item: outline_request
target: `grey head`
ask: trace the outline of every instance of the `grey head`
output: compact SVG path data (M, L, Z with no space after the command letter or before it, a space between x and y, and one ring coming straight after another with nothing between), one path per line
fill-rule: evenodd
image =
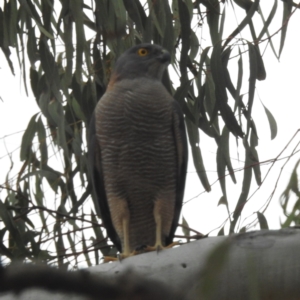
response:
M111 78L112 84L123 79L134 79L142 77L145 77L161 81L164 71L170 62L170 53L159 45L146 43L134 46L130 48L121 55L118 59L115 65Z

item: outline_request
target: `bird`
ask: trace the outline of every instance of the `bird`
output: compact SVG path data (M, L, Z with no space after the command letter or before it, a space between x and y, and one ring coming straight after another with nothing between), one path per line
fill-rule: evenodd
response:
M163 74L170 62L170 55L168 51L156 44L145 43L131 47L118 58L112 71L108 85L104 94L97 103L90 123L88 149L96 205L100 211L101 218L108 236L120 253L122 258L137 254L139 249L156 250L164 249L171 246L178 223L184 195L188 154L184 116L178 103L167 90L162 82Z

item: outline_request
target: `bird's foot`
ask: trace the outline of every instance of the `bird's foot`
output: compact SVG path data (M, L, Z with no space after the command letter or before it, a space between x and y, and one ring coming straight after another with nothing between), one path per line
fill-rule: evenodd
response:
M118 257L104 256L103 258L103 262L106 263L116 261L118 260Z
M144 248L144 252L148 252L155 251L159 252L160 250L164 250L169 249L175 246L180 245L180 243L176 241L177 242L172 242L172 243L166 246L162 246L161 244L157 244L153 246L147 246Z
M130 253L121 253L116 256L118 257L105 256L103 257L104 263L117 261L121 261L126 258L129 257L145 252L141 250L135 250ZM145 247L144 245L143 247Z

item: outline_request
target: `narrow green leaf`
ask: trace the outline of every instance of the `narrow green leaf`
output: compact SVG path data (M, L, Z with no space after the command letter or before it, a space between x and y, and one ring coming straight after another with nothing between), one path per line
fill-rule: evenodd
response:
M226 165L223 154L222 153L222 144L220 143L217 150L217 168L218 178L221 188L223 195L224 200L225 198L225 202L227 202L226 183L226 179L225 175Z
M97 96L97 92L94 77L94 68L93 64L91 60L91 55L90 51L91 47L91 43L92 41L91 40L87 42L85 46L85 54L87 70L88 75L88 80L86 83L86 87L89 91L90 95L90 102L88 106L87 104L87 109L89 112L89 117L91 116L94 110L94 106L95 106L99 99ZM93 107L93 108L90 112L89 110L91 104Z
M41 7L40 9L42 13L43 25L45 29L48 32L52 34L51 21L51 16L55 13L53 3L54 5L54 0L47 0L45 1L41 1Z
M251 184L252 176L252 169L253 168L249 167L252 163L249 157L249 150L245 149L246 154L246 158L244 166L244 176L243 180L242 189L233 214L233 221L231 222L230 231L232 234L234 231L234 229L237 222L246 203L248 196ZM244 144L245 145L246 141Z
M235 3L246 11L248 11L251 7L253 4L254 3L250 0L233 0Z
M8 4L10 5L10 9L9 24L9 35L10 45L14 47L16 47L17 42L17 33L18 29L17 26L18 22L17 17L18 12L17 5L17 1L15 0L10 0Z
M263 106L268 119L271 133L271 140L273 140L277 135L277 123L275 119L272 114L266 106L261 102Z
M82 82L82 73L83 55L86 41L84 29L83 24L83 12L82 7L83 1L81 0L75 0L70 2L70 6L75 23L76 35L76 71L75 69L76 79L79 84L83 83Z
M281 226L281 228L287 228L291 226L292 226L292 224L295 220L296 212L293 212L289 214L287 218L284 222L280 224Z
M222 196L219 200L218 204L217 205L217 206L224 205L228 206L228 201L227 203L226 197Z
M126 24L126 10L124 5L123 0L116 0L111 2L114 7L114 9L118 22L120 22L120 24Z
M191 61L193 61L197 55L198 51L199 51L199 41L197 37L197 36L194 31L191 31L191 48L189 56Z
M247 13L246 17L240 22L237 28L229 35L224 44L222 48L224 49L236 35L240 33L244 29L247 24L249 24L254 14L257 10L259 6L259 1L261 0L256 0L253 2L251 2L251 6Z
M42 181L39 175L37 175L35 179L35 192L33 192L37 205L43 207L44 205L43 201L44 197L44 194L42 188ZM44 231L45 229L46 233L49 233L49 230L47 224L46 226L46 221L44 211L42 210L37 211L39 212L40 219L42 223L43 229Z
M257 212L257 215L260 226L260 229L269 229L268 223L267 220L263 214L259 212Z
M82 151L81 147L83 143L82 139L81 138L81 132L75 126L74 131L74 138L72 140L72 144L73 154L74 152L75 156L80 157L82 153Z
M145 13L144 9L139 1L140 0L123 0L124 4L124 5L129 16L134 22L136 26L137 31L143 34L146 22L147 17Z
M257 56L255 48L255 46L250 43L248 43L249 53L249 61L250 71L249 80L248 99L248 115L247 130L247 134L248 136L251 121L251 117L253 102L254 101L255 87L257 75L257 64L258 66L257 60Z
M58 191L58 184L59 186L62 182L61 181L62 174L59 173L59 172L52 170L54 171L44 170L39 170L31 172L25 174L20 180L21 181L25 180L27 178L31 178L29 177L38 175L45 178L48 182L51 188L56 192Z
M164 34L166 23L166 19L164 3L166 1L157 1L147 0L149 9L150 11L150 17L154 25L160 36L160 37L164 38ZM157 43L160 39L156 41Z
M211 1L210 1L214 8L214 10L211 10L209 14L207 14L207 21L209 26L210 34L213 46L214 46L221 41L221 37L219 33L219 22L220 8L219 1L217 0L213 0Z
M243 61L242 54L240 48L239 49L239 53L238 68L238 72L237 85L236 94L234 98L235 98L236 104L235 102L235 107L234 112L236 109L236 107L238 107L240 103L239 104L241 88L242 84L243 74Z
M3 52L10 68L13 75L15 75L12 60L11 62L10 56L11 52L9 48L9 47L8 26L5 26L9 23L6 20L5 12L2 11L1 6L0 9L0 25L1 23L0 30L0 43L1 49Z
M224 26L226 14L226 7L224 4L224 6L221 16L222 14L221 19L219 33L220 39L222 39L223 35Z
M38 257L40 250L40 244L35 241L35 237L36 237L40 234L37 232L32 230L28 230L28 228L25 233L23 235L23 240L24 240L26 244L30 243L31 250L31 254L35 257Z
M170 4L166 1L160 1L158 2L162 2L164 15L161 16L162 20L163 18L165 23L164 28L163 38L162 45L163 47L168 50L171 56L171 61L174 61L175 55L174 43L176 42L174 39L173 17L173 15L171 11Z
M196 108L194 111L195 119L199 119L194 123L198 123L198 127L206 134L211 137L217 138L219 135L218 119L216 117L215 121L216 120L213 124L213 126L211 126L209 121L208 120L205 108L204 102L209 102L209 100L207 96L205 96L206 90L206 84L205 84L200 88L199 93L200 94L196 97L194 107Z
M182 229L184 236L189 237L190 237L190 232L189 225L185 218L184 217L183 215L182 220L182 225L183 225Z
M191 18L188 7L185 1L181 0L178 0L178 4L179 16L181 27L181 35L182 45L180 53L180 60L179 64L181 75L181 81L182 83L188 81L187 71L188 57L188 53L190 49L190 39L191 29L190 25L191 21Z
M264 25L259 35L258 36L257 40L260 41L263 36L267 31L268 33L268 28L272 21L275 15L277 8L278 0L274 0L274 3L271 11L266 21L265 21L260 8L260 14Z
M207 192L211 191L211 187L208 180L202 157L201 150L199 146L199 134L198 127L191 121L187 118L186 119L187 130L188 132L190 145L192 150L193 158L194 165L197 172L199 178L203 186Z
M228 104L226 103L227 104L223 105L221 110L220 110L222 118L224 121L226 125L229 130L234 136L243 138L244 134L234 115L232 110Z
M25 256L25 255L27 252L22 236L19 231L10 213L7 209L7 208L1 200L0 198L0 216L7 229L11 235L12 239L13 237L13 242L15 242L17 246L19 251Z
M255 158L255 162L253 166L253 169L256 181L258 186L260 186L262 181L261 176L260 164L259 162L258 153L256 149L251 147L251 153L254 157Z
M54 39L53 35L48 32L42 25L41 21L39 20L41 19L39 14L36 9L34 5L31 1L24 0L20 0L19 2L22 8L25 9L25 10L31 18L33 18L37 25L40 31L47 37L51 39Z
M237 184L236 183L235 173L232 166L230 155L229 144L229 131L226 125L223 129L222 132L221 138L219 141L219 145L220 145L222 149L222 153L230 176L233 182L233 183Z
M246 227L245 226L243 227L239 230L239 233L245 233L246 231Z
M0 46L3 47L4 43L4 42L7 44L7 37L5 37L6 34L5 29L6 31L4 15L2 8L0 6L0 24L3 26L0 26ZM5 40L6 40L6 41L3 41Z
M14 255L12 253L4 244L3 238L7 230L7 228L5 227L0 230L0 254L7 257L12 260L14 257Z
M258 145L258 138L256 134L253 130L251 130L250 141L250 149L251 153L250 155L250 159L254 162L252 166L256 181L258 186L262 185L261 184L261 173L259 160L258 153L256 149L256 148Z
M217 235L218 236L224 236L225 235L224 230L224 225L219 231Z
M177 1L172 1L172 6L173 20L174 24L173 28L174 36L174 45L172 46L175 46L175 44L177 41L181 33L181 27L179 14L178 1L176 0Z
M71 20L69 13L68 14L64 16L63 20L64 24L64 35L63 35L65 46L66 64L66 68L64 76L66 81L66 86L68 87L70 86L72 81L73 61L74 46L73 45L73 23Z
M39 144L39 148L41 155L41 163L43 164L47 164L48 160L48 150L46 138L46 133L45 126L42 121L42 119L40 116L37 121L37 131Z
M77 118L85 121L86 123L86 118L77 100L75 100L77 99L73 97L72 96L71 101L72 108Z
M255 52L256 50L257 67L257 79L261 81L266 79L266 71L265 69L263 60L259 49L258 45L255 45L254 48Z
M45 73L46 78L50 86L51 91L56 99L56 100L62 102L60 90L60 85L59 72L53 55L50 50L46 39L42 38L41 37L39 44L39 53L40 57L41 65Z
M193 115L189 109L185 101L185 97L186 97L190 88L191 82L189 79L188 81L184 82L181 83L181 84L176 90L173 96L174 98L174 99L178 101L183 112L190 120L195 120Z
M204 103L205 113L207 113L208 114L210 123L218 133L218 135L220 131L219 128L219 124L217 116L218 109L217 100L216 102L215 84L212 77L212 74L207 74L205 80L205 88L204 92L205 94L204 99Z
M266 33L272 50L276 58L279 59L279 57L276 52L272 39L268 30L269 29L266 29ZM264 18L262 10L259 7L259 12L261 17L264 24L266 24L266 22ZM275 5L277 9L277 0L275 0L275 1L273 8ZM260 38L257 39L260 40L261 36ZM273 12L273 9L272 10ZM275 15L275 12L274 13Z
M65 117L64 113L63 108L60 102L56 101L51 101L48 106L48 111L53 120L56 122L58 128L57 131L57 141L59 145L59 146L63 148L65 152L65 156L66 154L67 156L69 151L66 137L66 132L67 132L72 135L73 135L72 131L68 125L66 125Z
M42 25L38 24L37 25L38 27L42 33L46 36L51 39L54 39L53 35L48 32Z
M220 110L221 115L228 129L236 136L243 137L243 133L229 105L227 104L228 100L226 89L226 78L224 70L224 66L221 57L221 44L219 43L214 46L211 58L211 69L212 75L214 82L215 88L216 106L214 110L213 117L214 119L218 110Z
M197 86L198 90L200 90L202 85L202 79L203 65L207 58L208 52L209 51L211 47L206 47L202 52L200 56L199 68L198 75L196 79Z
M27 51L28 57L30 61L31 67L31 69L34 69L34 65L35 63L39 58L37 46L37 40L35 34L35 29L34 27L30 27L29 29L28 27L28 34L27 47Z
M292 9L293 5L293 0L287 0L283 2L283 11L282 26L280 44L279 53L278 57L280 57L281 54L283 49L287 31L288 24Z
M26 216L25 216L21 218L23 219L22 220L26 223L33 229L35 229L35 226L31 219ZM29 231L32 233L33 233L33 231ZM34 234L37 235L37 233Z
M33 144L33 139L38 129L36 119L38 113L32 116L24 133L22 137L21 148L20 153L20 157L21 161L24 161L29 158L31 152L32 142Z
M300 162L300 160L298 160L298 161L295 165L290 178L287 186L285 190L281 196L281 205L283 208L284 213L287 214L287 208L290 197L291 192L295 193L298 196L296 197L300 197L299 185L298 174L298 169Z
M190 17L193 16L194 6L194 1L192 0L184 0L185 3L187 7L189 14Z

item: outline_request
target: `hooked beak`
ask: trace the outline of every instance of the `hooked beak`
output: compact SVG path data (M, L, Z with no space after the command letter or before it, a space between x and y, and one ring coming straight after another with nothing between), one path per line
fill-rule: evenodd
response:
M167 50L163 49L161 52L161 55L158 57L161 63L168 64L170 63L171 59L169 52Z

